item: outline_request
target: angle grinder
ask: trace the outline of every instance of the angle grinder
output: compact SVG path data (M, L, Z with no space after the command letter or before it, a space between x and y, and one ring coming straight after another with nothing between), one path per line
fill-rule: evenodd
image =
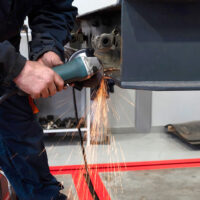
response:
M102 69L100 68L102 68L100 63L96 57L88 57L84 55L83 56L79 56L68 62L64 64L53 68L54 71L64 80L66 85L72 83L76 82L80 82L86 80L90 78L96 73Z
M85 54L87 53L80 53L76 54L75 52L75 55L71 57L70 61L65 63L65 64L52 68L57 74L61 76L65 83L65 85L68 85L75 82L80 82L86 80L90 78L96 73L102 69L102 66L99 61L96 57L89 57ZM17 88L7 91L3 96L0 97L0 104L2 103L10 97L16 94L23 95L25 95L25 93L21 91Z

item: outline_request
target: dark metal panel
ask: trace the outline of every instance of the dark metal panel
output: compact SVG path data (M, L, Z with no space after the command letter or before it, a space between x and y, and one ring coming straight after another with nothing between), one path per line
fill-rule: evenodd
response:
M124 0L122 7L122 40L123 44L122 51L122 69L121 86L127 88L131 88L155 90L181 90L200 89L200 64L200 3L167 3L125 0Z

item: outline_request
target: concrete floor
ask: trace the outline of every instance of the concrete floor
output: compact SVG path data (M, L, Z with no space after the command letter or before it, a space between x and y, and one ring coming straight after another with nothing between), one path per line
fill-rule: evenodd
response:
M200 180L200 175L199 168L186 168L184 169L167 169L163 170L141 171L137 171L123 172L117 173L101 173L100 176L112 200L199 200L200 190L199 186Z
M163 132L143 133L123 133L113 134L112 135L111 145L91 145L90 147L86 147L88 163L92 164L97 163L123 162L146 161L166 160L175 159L181 159L200 158L200 148L193 148L184 143L178 139L174 136L167 134ZM50 166L71 165L76 165L83 164L83 162L80 145L79 137L74 137L68 136L64 138L60 136L53 136L47 137L45 141Z
M100 176L112 200L183 200L195 200L199 199L200 191L199 187L200 179L200 172L199 168L191 168L189 169L168 169L162 170L140 171L121 172L113 173L101 173ZM122 131L120 134L112 134L111 145L102 145L86 147L88 163L109 163L124 162L147 161L199 158L200 156L200 148L192 148L178 139L174 136L162 132L144 133L126 133ZM78 165L83 163L79 139L79 137L74 137L68 136L63 139L63 137L53 136L46 138L45 142L50 166L69 165ZM66 189L65 193L69 195L70 191L75 197L73 200L78 198L72 182L71 177L60 177L61 181L68 178L68 181L64 184Z
M76 190L74 185L73 180L71 175L56 175L57 180L64 185L65 188L62 191L62 193L68 196L68 200L78 200L78 198Z

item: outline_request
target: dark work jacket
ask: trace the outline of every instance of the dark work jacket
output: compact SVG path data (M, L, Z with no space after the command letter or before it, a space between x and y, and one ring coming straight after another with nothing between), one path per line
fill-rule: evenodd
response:
M77 14L77 9L71 5L73 0L0 0L0 80L5 83L11 82L14 78L18 76L25 64L26 60L19 52L20 35L20 31L27 15L29 19L29 25L32 31L32 42L30 43L31 51L30 59L36 60L44 53L48 51L53 51L59 55L63 61L64 60L63 45L69 41L70 37L70 32L73 28L74 20Z

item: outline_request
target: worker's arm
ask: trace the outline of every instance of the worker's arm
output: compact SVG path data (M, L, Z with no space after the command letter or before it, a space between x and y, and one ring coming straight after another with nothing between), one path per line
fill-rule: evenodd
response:
M55 53L59 56L62 61L64 61L64 50L63 46L70 40L70 32L73 27L75 18L77 14L77 9L72 6L72 0L48 0L50 1L45 0L42 7L38 9L38 7L29 14L29 24L32 31L31 54L31 60L37 60L45 53L50 51Z
M25 65L26 61L26 59L16 51L15 47L9 42L7 41L5 41L0 43L0 76L1 82L2 82L7 85L16 77L19 75Z
M60 76L51 69L48 67L36 61L26 61L25 65L20 73L14 80L14 81L20 89L28 94L30 94L32 98L36 99L41 97L46 98L55 95L57 91L61 91L62 90L64 86L64 82Z
M64 81L52 70L48 68L44 65L38 62L27 61L20 53L16 52L15 48L7 41L3 41L5 42L0 43L0 76L1 80L4 84L9 85L13 80L19 88L28 94L30 94L33 98L48 97L49 95L53 96L56 92L62 90L64 86Z

